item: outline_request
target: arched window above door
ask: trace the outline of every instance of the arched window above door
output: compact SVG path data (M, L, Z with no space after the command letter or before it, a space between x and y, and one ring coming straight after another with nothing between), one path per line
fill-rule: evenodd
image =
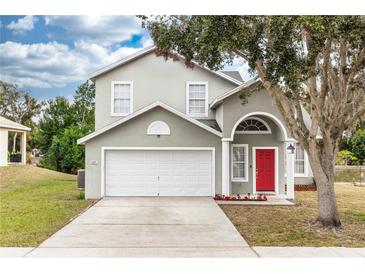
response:
M241 122L237 127L235 133L242 134L271 134L271 129L267 123L267 122L260 118L256 117L249 117Z

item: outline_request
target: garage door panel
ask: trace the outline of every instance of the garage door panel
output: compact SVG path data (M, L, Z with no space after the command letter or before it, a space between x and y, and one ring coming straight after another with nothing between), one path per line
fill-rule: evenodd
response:
M160 150L112 150L106 151L105 160L105 192L107 196L210 196L212 193L212 152L206 150L202 151L196 150L188 151L190 150Z

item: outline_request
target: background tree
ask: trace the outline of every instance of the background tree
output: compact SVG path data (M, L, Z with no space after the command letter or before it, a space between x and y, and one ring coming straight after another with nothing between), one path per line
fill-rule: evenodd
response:
M85 132L81 131L80 129L73 125L64 130L64 132L59 136L53 136L52 142L50 147L45 155L44 166L58 171L75 174L77 173L77 170L84 167L85 152L83 147L77 145L77 139L85 136Z
M71 106L70 102L66 98L62 97L58 97L53 100L48 100L42 117L39 124L39 139L40 149L42 154L46 154L52 143L53 137L61 135L66 128L76 123L78 119L75 115L74 110Z
M365 162L365 128L359 128L359 129L342 138L341 145L341 151L350 151L353 155L353 156L357 158L358 162L358 164L364 164Z
M69 102L65 97L58 97L54 100L49 100L43 116L40 122L39 129L39 141L42 154L44 154L44 158L41 165L51 169L69 173L76 173L78 169L83 168L85 155L84 146L77 146L77 140L94 130L95 97L95 88L93 84L86 82L79 86L75 93L73 102Z
M74 97L74 103L73 105L75 116L79 118L77 123L80 128L85 128L83 129L91 131L94 129L95 109L95 87L93 83L87 81L79 86Z
M264 87L278 108L290 133L308 153L318 192L318 214L317 221L323 225L337 227L341 225L338 213L334 189L334 167L343 131L354 128L354 122L365 116L365 18L360 16L169 16L143 17L143 26L148 28L158 49L156 54L174 58L177 53L185 56L187 66L192 66L192 60L216 70L222 69L225 64L232 62L233 58L238 56L244 58L248 63L252 73L259 76ZM309 130L304 123L301 105L309 104L312 121ZM323 138L317 138L320 131Z
M41 111L41 109L44 103L31 96L28 92L21 91L16 85L0 81L0 115L18 123L22 124L31 128L32 130L29 134L28 142L33 139L33 132L32 132L36 125L35 124L34 119L37 118ZM17 133L13 134L12 150L15 151L16 147Z

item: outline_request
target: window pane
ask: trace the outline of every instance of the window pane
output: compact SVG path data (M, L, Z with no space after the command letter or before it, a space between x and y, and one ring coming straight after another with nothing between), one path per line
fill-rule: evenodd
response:
M114 99L114 113L119 113L126 114L130 113L130 100L128 99Z
M233 163L233 177L236 178L244 178L245 176L244 163Z
M189 87L189 114L198 115L205 115L206 111L206 86L203 84L190 84Z
M125 114L129 114L131 109L130 110L131 94L131 85L129 84L114 84L114 113Z
M233 161L244 161L244 157L245 149L244 147L234 147L233 150Z
M254 119L250 118L252 119L247 119L243 121L237 126L236 131L258 131L265 132L269 131L269 130L265 124L260 121L256 119Z
M304 161L296 161L295 166L295 173L302 174L304 174Z
M298 144L296 145L295 166L295 173L300 174L304 174L305 170L304 152L304 149Z
M300 145L296 145L296 159L299 160L304 160L304 150Z
M233 178L244 178L246 177L245 162L245 153L247 153L245 147L233 147L232 163L233 167Z
M130 84L115 84L114 87L114 98L126 98L124 99L130 98Z

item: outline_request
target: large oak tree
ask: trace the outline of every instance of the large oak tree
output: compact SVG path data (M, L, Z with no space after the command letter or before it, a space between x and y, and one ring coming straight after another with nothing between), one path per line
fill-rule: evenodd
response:
M360 16L158 16L148 17L142 16L143 26L148 28L154 41L158 48L157 54L172 58L177 53L185 57L187 66L191 66L193 60L212 69L218 70L238 56L246 59L253 74L257 74L266 90L273 100L284 118L285 123L291 134L308 153L318 191L318 222L324 225L337 227L341 225L337 208L334 189L334 169L336 157L343 132L352 128L359 119L363 119L365 111L365 18ZM309 106L312 120L310 128L305 127L301 105ZM318 138L319 132L323 138Z

